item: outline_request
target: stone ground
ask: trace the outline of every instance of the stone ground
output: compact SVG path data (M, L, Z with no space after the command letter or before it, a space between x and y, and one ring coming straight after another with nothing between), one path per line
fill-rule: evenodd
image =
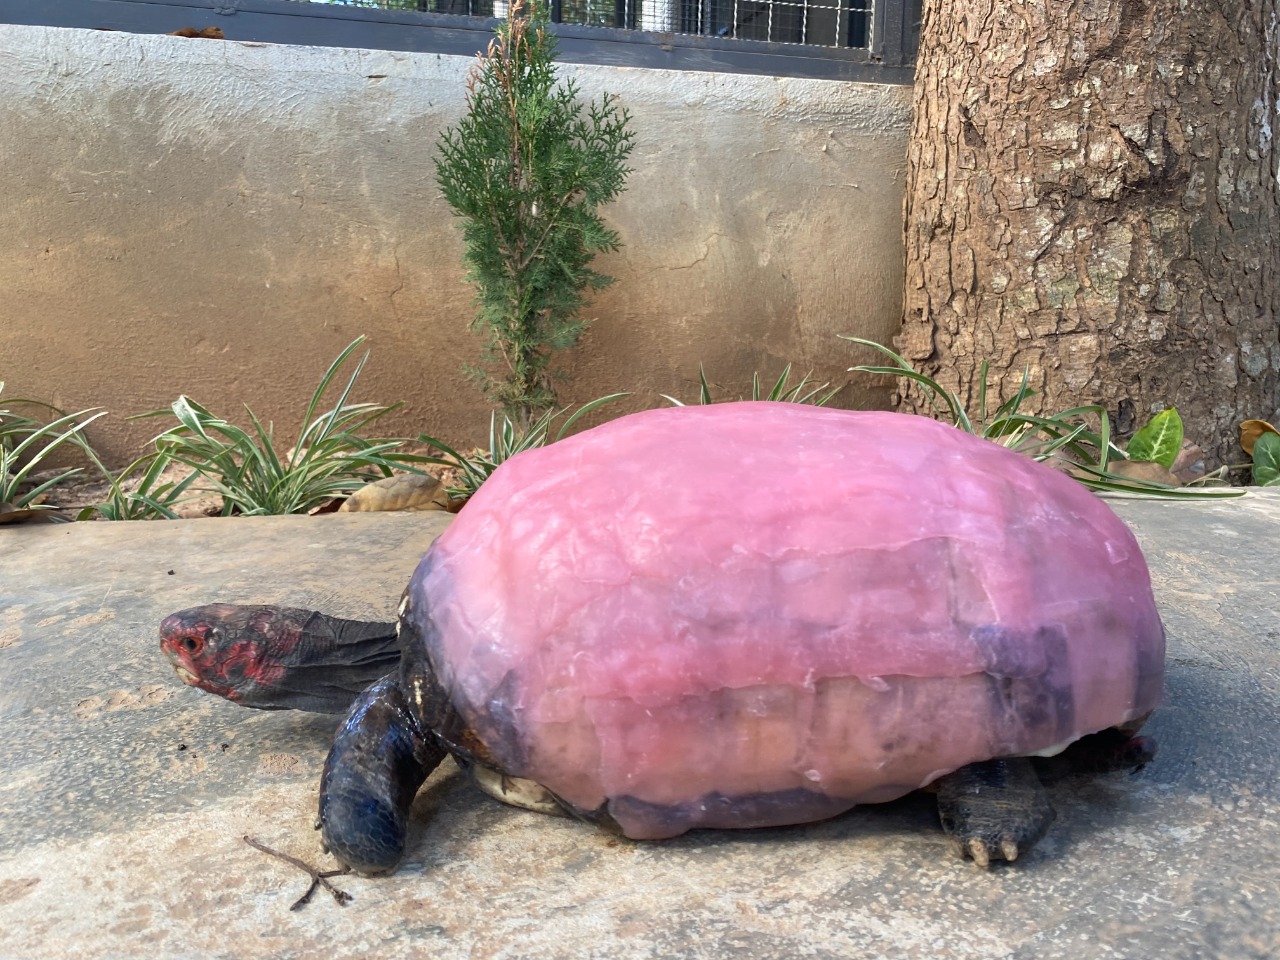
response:
M180 685L158 650L155 626L170 611L215 599L312 605L340 615L388 619L419 554L447 520L437 514L372 514L120 524L16 525L0 531L0 958L162 957L595 958L1130 958L1272 958L1280 956L1280 494L1257 492L1242 500L1206 504L1115 501L1146 548L1171 641L1167 699L1147 729L1162 745L1157 761L1137 775L1067 781L1052 788L1060 820L1025 860L987 872L949 858L929 799L919 795L815 825L738 833L699 832L658 844L614 839L586 825L507 808L482 796L449 765L434 776L416 802L410 856L388 879L339 878L355 901L343 909L321 892L299 913L288 909L307 884L302 873L245 845L244 834L313 862L325 864L313 826L316 783L334 718L246 711Z

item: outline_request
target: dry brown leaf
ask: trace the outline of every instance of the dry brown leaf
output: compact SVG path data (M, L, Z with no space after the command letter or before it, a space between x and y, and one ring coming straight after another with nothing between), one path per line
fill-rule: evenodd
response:
M201 28L185 27L171 32L167 35L186 38L225 39L225 35L222 29L212 26Z
M1184 439L1182 448L1170 469L1180 483L1187 484L1204 476L1207 472L1204 451L1192 441Z
M0 504L0 524L15 523L30 520L38 520L51 521L61 516L55 511L41 509L17 508L8 502Z
M1122 460L1109 462L1107 469L1113 474L1133 480L1165 484L1172 486L1180 486L1181 482L1173 473L1159 463L1145 461Z
M339 507L339 512L347 512L444 510L448 508L449 500L443 484L433 476L418 474L400 474L365 485L356 491Z
M1252 455L1255 442L1264 432L1279 433L1278 429L1266 421L1258 420L1246 420L1241 423L1239 428L1240 434L1240 444L1247 454Z

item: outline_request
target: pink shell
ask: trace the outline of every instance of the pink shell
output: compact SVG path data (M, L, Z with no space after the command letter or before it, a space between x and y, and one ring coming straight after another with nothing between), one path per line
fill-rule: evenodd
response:
M732 827L801 822L832 815L859 803L890 800L973 761L1042 751L1149 713L1161 696L1164 640L1144 560L1131 532L1099 498L1049 467L924 417L767 403L741 403L644 411L514 458L499 469L429 552L410 587L438 676L460 712L510 774L536 780L582 811L606 810L632 838L670 837L696 826Z

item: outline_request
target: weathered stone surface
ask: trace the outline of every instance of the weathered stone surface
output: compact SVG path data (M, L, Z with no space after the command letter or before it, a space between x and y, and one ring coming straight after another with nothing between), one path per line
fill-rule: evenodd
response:
M288 912L306 877L242 843L244 833L315 863L325 863L313 829L315 786L333 719L247 711L182 686L159 653L155 626L167 612L213 599L314 605L350 617L391 617L401 588L427 542L448 519L425 513L8 528L0 540L0 957L395 957L482 958L836 957L1135 958L1274 957L1280 948L1280 499L1275 493L1217 505L1116 502L1146 550L1171 642L1167 702L1149 725L1162 754L1138 776L1066 781L1051 788L1060 820L1024 863L987 872L950 860L929 799L916 796L812 826L739 833L695 832L668 843L630 843L581 824L507 808L482 796L447 765L418 798L409 858L389 879L340 878L356 900L343 910L321 893L302 913Z

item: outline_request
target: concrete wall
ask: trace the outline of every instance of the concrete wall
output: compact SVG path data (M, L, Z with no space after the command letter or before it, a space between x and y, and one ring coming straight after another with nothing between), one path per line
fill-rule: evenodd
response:
M244 402L291 431L325 365L357 334L367 334L372 352L357 399L407 403L387 429L467 441L487 427L487 407L461 368L479 357L479 340L467 332L472 293L462 278L461 238L435 185L432 160L437 135L462 112L466 58L347 49L296 47L0 25L0 375L7 397L31 396L69 408L102 405L111 411L91 435L112 459L124 459L159 429L158 420L126 424L124 416L167 405L182 391L231 418ZM900 321L902 172L911 91L901 86L567 65L586 95L616 92L634 115L636 171L608 215L624 246L598 264L620 280L591 307L596 324L569 362L563 401L581 401L615 390L635 391L632 407L657 405L659 392L693 397L699 360L715 381L741 390L755 369L775 374L786 361L843 383L851 354L836 333L889 337ZM841 397L848 406L883 405L885 390L856 385Z

